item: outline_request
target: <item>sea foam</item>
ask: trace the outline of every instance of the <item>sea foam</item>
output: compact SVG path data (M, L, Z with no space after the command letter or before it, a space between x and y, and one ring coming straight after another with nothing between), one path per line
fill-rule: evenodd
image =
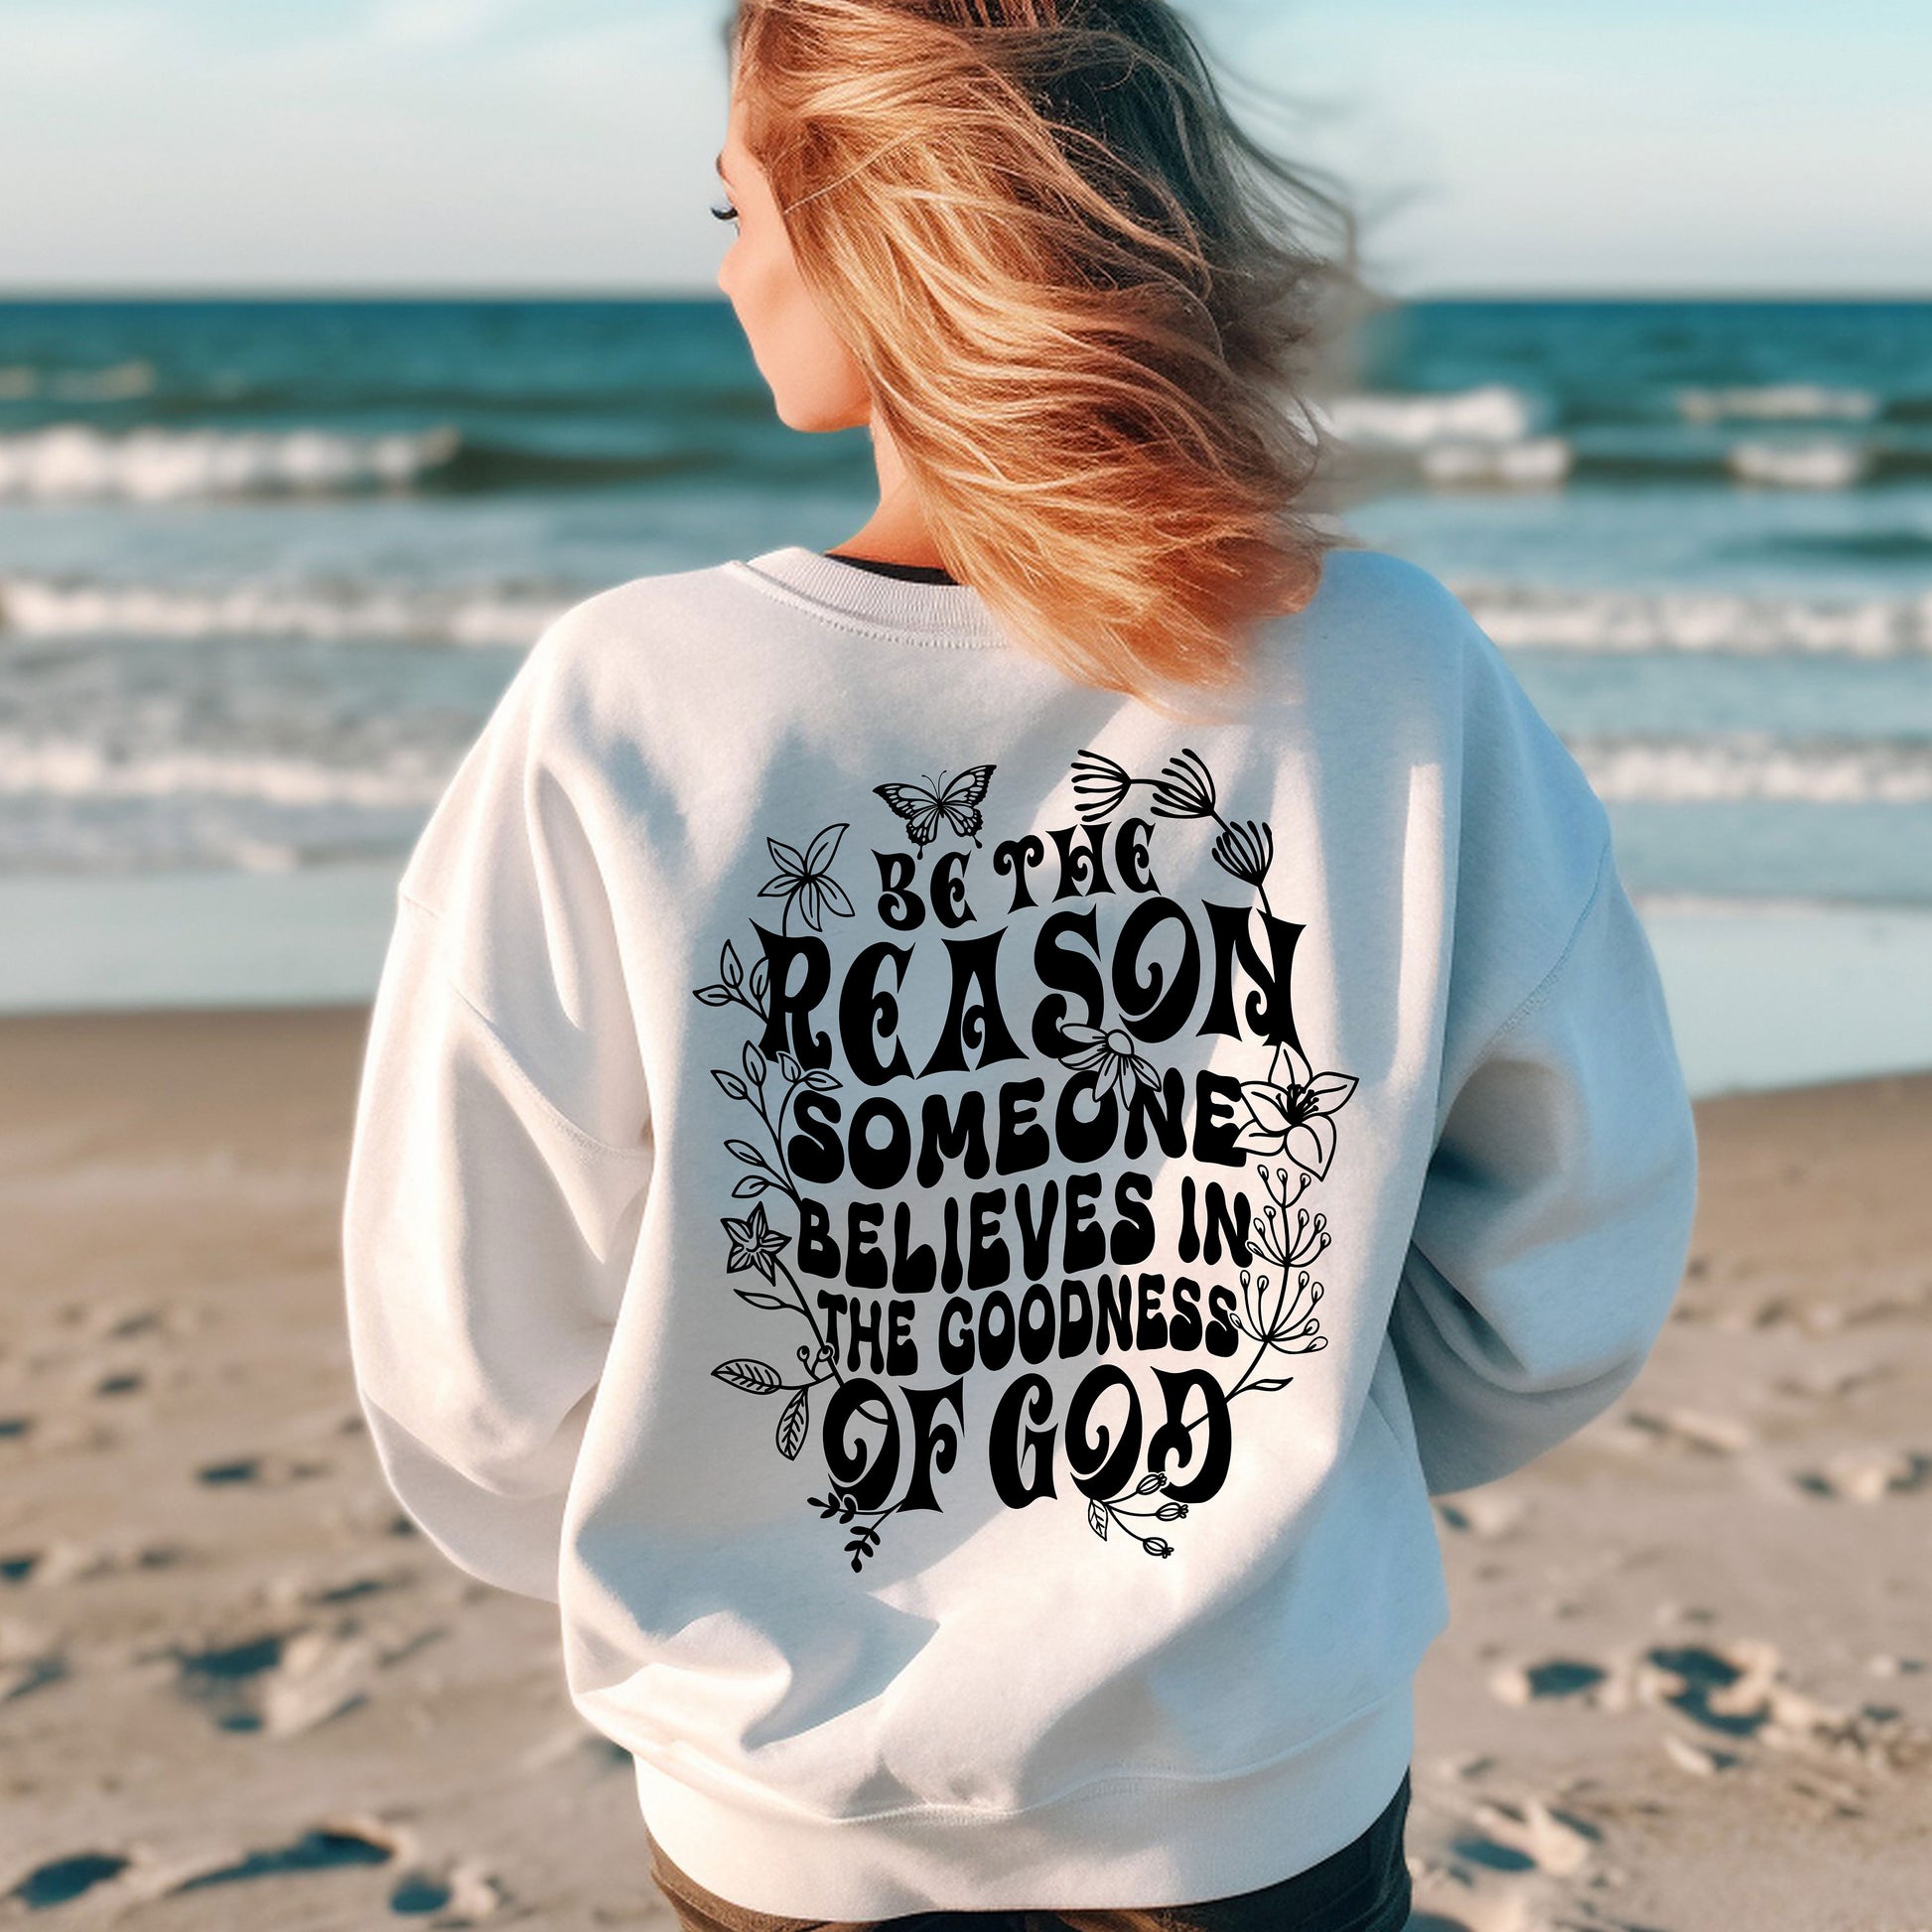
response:
M1596 793L1606 801L1697 803L1743 800L1797 802L1825 805L1932 803L1932 744L1922 740L1790 739L1763 733L1743 732L1704 737L1594 735L1566 741Z
M328 493L411 484L451 461L462 447L459 433L451 427L376 436L352 436L308 429L286 431L137 430L115 436L81 425L66 424L0 438L0 497L30 500L106 499L155 502L216 497Z
M572 601L568 592L451 591L249 584L212 589L0 577L0 632L48 640L137 637L160 641L188 641L214 637L425 643L504 647L529 645Z
M1727 464L1731 474L1743 483L1777 487L1825 490L1854 488L1865 476L1870 460L1869 452L1860 446L1829 439L1799 444L1739 443L1728 452Z
M1486 632L1500 646L1601 652L1706 652L1756 655L1843 655L1873 658L1932 654L1932 593L1912 600L1877 597L1839 601L1695 591L1656 592L1547 589L1464 581L1452 586Z
M1869 421L1878 415L1882 406L1879 395L1863 389L1795 382L1765 385L1682 389L1676 395L1680 413L1687 422L1700 423L1726 421Z

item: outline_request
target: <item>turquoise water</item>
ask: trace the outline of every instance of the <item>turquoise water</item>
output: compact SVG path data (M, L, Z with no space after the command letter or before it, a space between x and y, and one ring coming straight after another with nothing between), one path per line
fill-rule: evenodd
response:
M312 303L0 304L0 919L13 938L0 970L0 1008L356 997L371 987L389 914L382 889L522 653L557 609L626 577L849 537L872 508L872 460L863 432L804 438L781 426L724 303ZM1932 978L1917 931L1932 914L1932 304L1430 303L1377 320L1348 392L1325 404L1350 453L1346 518L1355 536L1432 568L1469 602L1607 803L1625 879L1658 939L1687 1056L1728 1085L1932 1062ZM1861 987L1858 1037L1798 1023L1821 980Z

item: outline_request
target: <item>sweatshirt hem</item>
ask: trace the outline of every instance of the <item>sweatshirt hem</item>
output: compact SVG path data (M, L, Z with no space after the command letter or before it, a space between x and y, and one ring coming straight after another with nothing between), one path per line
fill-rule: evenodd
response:
M640 1755L633 1758L639 1804L648 1833L673 1863L708 1890L749 1910L799 1917L863 1921L929 1909L1120 1909L1181 1905L1262 1888L1307 1869L1352 1842L1379 1816L1410 1766L1414 1733L1413 1683L1406 1677L1393 1691L1304 1746L1254 1769L1220 1777L1128 1772L1101 1778L1061 1796L1020 1810L928 1805L850 1818L792 1810L693 1784Z

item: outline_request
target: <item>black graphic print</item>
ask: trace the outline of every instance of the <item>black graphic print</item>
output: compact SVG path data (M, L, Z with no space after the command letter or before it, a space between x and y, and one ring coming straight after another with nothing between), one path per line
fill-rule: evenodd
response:
M937 837L941 817L958 837L972 839L977 847L983 822L978 807L985 799L995 767L989 763L968 768L949 784L943 781L936 787L929 784L888 783L874 789L907 825L908 836L920 851Z
M816 1432L826 1479L807 1503L841 1530L854 1572L877 1554L894 1515L942 1508L941 1483L973 1439L1001 1502L1016 1510L1058 1496L1063 1469L1095 1536L1172 1557L1167 1529L1220 1492L1232 1464L1234 1401L1290 1387L1274 1360L1324 1349L1312 1266L1330 1243L1325 1214L1303 1203L1329 1172L1353 1075L1313 1069L1294 1023L1290 969L1303 926L1277 915L1267 891L1276 842L1268 823L1224 818L1213 773L1186 748L1149 778L1084 750L1071 762L1078 823L1001 841L975 872L994 764L974 765L949 782L875 786L913 849L881 837L871 920L834 873L850 821L826 826L803 849L768 838L775 925L754 916L746 954L729 938L699 1002L749 1016L738 1062L711 1075L746 1125L723 1144L742 1168L726 1232L725 1274L744 1303L791 1323L790 1367L740 1355L712 1370L733 1390L777 1401L778 1455L796 1462ZM1252 897L1187 905L1164 894L1154 872L1162 820L1211 823L1213 863ZM1245 1079L1197 1063L1221 1038L1252 1042L1266 1069ZM901 1033L901 995L919 984L944 1016L931 1042ZM1163 1238L1187 1273L1144 1272ZM1060 1413L1049 1361L1080 1374ZM1117 1357L1149 1355L1154 1398Z

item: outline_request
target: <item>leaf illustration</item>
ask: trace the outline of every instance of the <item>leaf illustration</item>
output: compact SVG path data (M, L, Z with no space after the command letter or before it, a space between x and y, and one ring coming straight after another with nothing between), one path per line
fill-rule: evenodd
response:
M1258 1381L1246 1385L1246 1392L1273 1392L1287 1387L1294 1378L1287 1377L1278 1379Z
M720 1007L734 1003L731 989L722 985L713 985L695 990L695 997L703 1004L712 1007Z
M737 1075L723 1069L713 1069L713 1077L724 1092L732 1099L742 1101L748 1099L748 1091L745 1084Z
M754 1307L773 1311L782 1311L793 1307L793 1304L782 1298L760 1292L740 1288L735 1291L741 1298Z
M769 971L768 959L761 955L753 965L749 979L749 987L754 999L761 1007L768 987Z
M725 1143L726 1148L739 1161L767 1173L771 1172L768 1161L759 1149L746 1141L733 1139Z
M822 1092L837 1090L842 1086L842 1082L827 1069L811 1069L804 1074L804 1084L813 1091Z
M734 944L728 940L724 946L721 961L721 975L726 985L735 990L743 984L743 966Z
M1109 1513L1099 1498L1090 1498L1088 1506L1088 1517L1089 1523L1097 1537L1104 1541L1108 1535Z
M747 1080L753 1086L761 1088L765 1078L766 1064L762 1056L752 1042L747 1041L743 1053L743 1064Z
M800 1388L793 1396L780 1417L776 1435L776 1446L787 1459L796 1459L806 1440L808 1417L808 1392Z
M794 1056L788 1051L781 1051L778 1056L778 1064L781 1075L787 1083L797 1083L802 1075L802 1068Z
M764 1174L749 1174L740 1178L734 1187L732 1195L736 1198L749 1198L759 1195L771 1188L775 1183Z
M759 1394L775 1393L782 1385L777 1371L764 1362L750 1358L739 1358L718 1365L712 1372L715 1377L746 1392Z

